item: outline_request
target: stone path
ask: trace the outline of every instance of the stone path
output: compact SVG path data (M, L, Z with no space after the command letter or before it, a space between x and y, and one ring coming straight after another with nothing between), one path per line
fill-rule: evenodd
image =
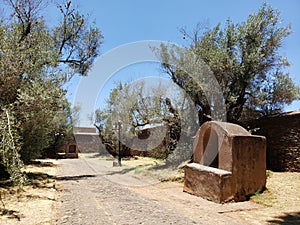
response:
M182 225L199 224L240 224L245 222L234 220L223 213L238 210L250 210L259 207L252 203L238 203L222 205L210 202L182 192L182 184L174 183L164 183L156 184L152 181L138 179L129 175L116 172L107 166L95 159L66 159L59 162L60 166L57 185L59 192L57 198L59 202L58 205L57 224L70 224L74 225L79 224L86 225L93 224L102 225L119 224L117 225L134 224L178 224Z

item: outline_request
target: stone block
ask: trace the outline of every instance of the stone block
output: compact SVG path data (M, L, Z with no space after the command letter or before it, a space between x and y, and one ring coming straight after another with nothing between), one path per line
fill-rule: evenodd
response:
M235 197L231 195L230 184L229 186L232 173L227 171L215 168L209 167L200 164L194 163L186 165L185 170L184 187L184 191L197 196L216 202L221 203L229 201Z
M264 189L266 184L266 141L265 137L252 135L243 128L235 124L211 121L206 123L201 126L196 136L194 144L194 163L186 165L185 170L184 191L220 203L232 200L237 201L243 201L256 192Z

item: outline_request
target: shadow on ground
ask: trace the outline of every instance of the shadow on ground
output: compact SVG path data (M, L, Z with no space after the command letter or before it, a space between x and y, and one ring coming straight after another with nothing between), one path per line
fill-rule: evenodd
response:
M55 177L47 174L46 173L32 172L28 172L26 173L25 173L27 180L25 186L29 186L31 185L35 187L43 188L46 185L43 185L45 181L47 184L47 180L51 179L55 179ZM0 181L0 188L7 189L13 188L14 186L13 182L10 180L2 180L4 181Z
M88 178L95 177L95 175L88 175L68 176L61 176L59 177L50 175L46 173L36 172L27 172L25 173L27 180L27 182L25 186L32 186L36 188L52 188L47 185L51 180L65 180L63 181L72 180L80 180ZM13 182L9 180L4 180L0 181L0 188L7 189L13 188L14 186ZM56 166L56 165L50 162L46 162L36 161L32 163L32 164L39 167L51 167Z
M283 215L278 216L273 219L274 220L267 221L271 224L288 225L299 225L300 223L300 212L295 212L291 213L286 213Z
M103 158L107 158L107 160L114 160L114 159L109 153L105 154L101 153L94 153L88 154L89 153L85 154L85 157L88 158L101 158L101 157Z
M81 180L89 178L96 177L96 175L79 175L75 176L67 176L55 177L54 179L62 181L75 180Z
M38 167L55 167L56 165L55 164L51 162L47 162L36 160L37 161L33 161L29 164L34 165Z
M14 210L10 210L3 208L1 208L0 211L0 216L9 216L7 217L11 219L15 219L19 221L20 221L21 217L19 212Z

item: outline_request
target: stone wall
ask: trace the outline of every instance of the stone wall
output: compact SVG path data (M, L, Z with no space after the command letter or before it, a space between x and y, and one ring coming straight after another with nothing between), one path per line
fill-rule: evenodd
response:
M265 136L267 139L267 168L274 171L283 171L300 172L300 111L296 111L294 112L279 114L259 119L252 126L252 128L259 128L253 133Z

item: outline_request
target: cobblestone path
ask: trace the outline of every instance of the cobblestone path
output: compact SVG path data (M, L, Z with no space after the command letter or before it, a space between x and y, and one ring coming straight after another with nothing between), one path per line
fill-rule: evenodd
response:
M57 185L58 189L57 224L84 225L94 224L101 225L126 224L130 225L139 224L178 224L182 225L201 224L241 224L241 221L234 221L233 219L222 214L222 210L232 210L221 205L206 201L178 190L173 193L171 189L163 188L159 185L138 186L126 186L114 181L127 179L131 182L142 182L126 175L111 172L108 167L96 163L95 160L79 159L67 159L59 161L60 167L58 171L58 180Z

